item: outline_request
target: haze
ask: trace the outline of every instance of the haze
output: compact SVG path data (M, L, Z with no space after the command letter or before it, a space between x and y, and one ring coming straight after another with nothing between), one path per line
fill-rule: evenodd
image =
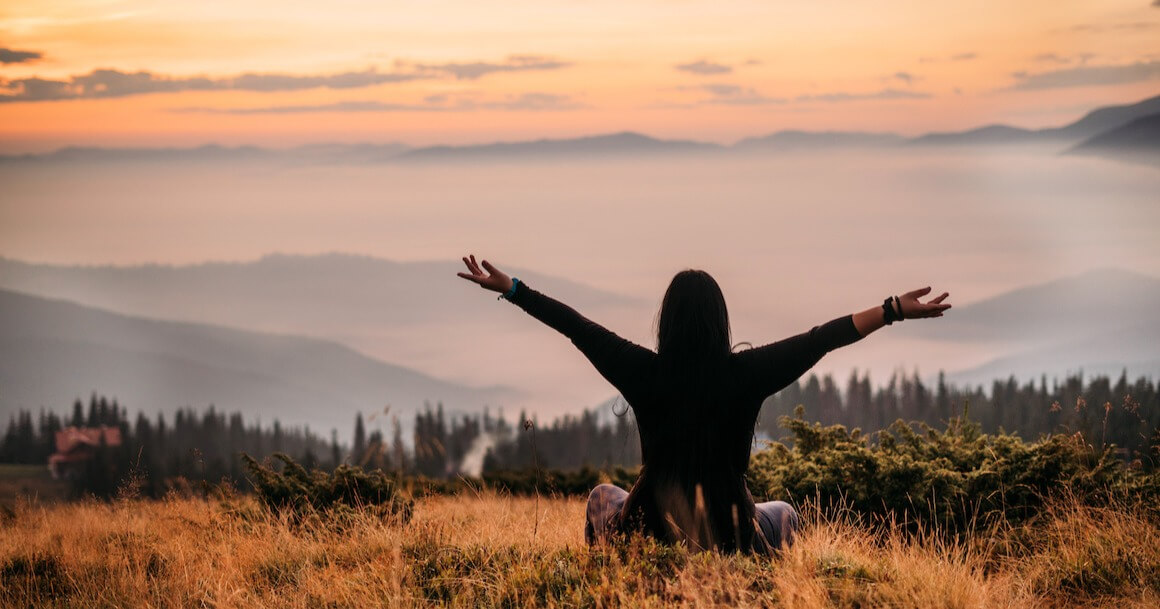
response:
M1119 268L1155 276L1160 265L1155 229L1160 220L1155 198L1160 175L1150 167L1027 151L900 150L798 152L781 155L668 157L639 160L296 166L265 162L174 164L149 162L84 165L0 164L0 180L8 186L0 211L5 257L66 264L185 264L213 260L252 260L268 253L354 252L398 261L441 260L440 279L453 284L460 254L474 252L500 265L535 270L634 298L636 304L584 311L629 338L652 347L652 317L670 275L685 267L705 268L719 278L732 309L735 340L761 344L881 301L888 294L926 285L951 292L956 306L982 300L999 292L1095 269ZM444 378L479 385L503 384L529 392L522 404L549 414L599 404L613 393L564 340L511 306L465 283L455 295L459 318L374 332L335 320L331 336L373 356ZM998 356L995 343L945 343L884 334L827 357L817 370L846 376L851 368L868 369L881 382L898 366L928 374L971 367ZM294 334L311 333L301 328L259 324L258 329ZM419 307L428 295L397 285ZM472 319L495 320L496 310L510 309L502 325Z
M736 342L765 343L877 303L890 294L925 285L950 292L958 308L1019 288L1093 271L1150 289L1159 274L1160 150L1160 5L1151 0L923 2L601 1L321 3L38 0L0 7L0 255L7 270L24 262L66 265L183 265L338 252L433 265L407 267L383 303L428 317L343 315L325 283L294 285L280 314L263 315L253 300L211 306L189 296L190 286L164 283L174 294L149 302L139 293L82 282L39 291L0 274L0 288L27 292L5 299L50 330L49 306L23 296L55 297L124 314L326 339L394 364L456 383L457 396L492 385L524 393L508 404L552 414L603 403L613 392L568 344L512 306L455 278L459 256L472 252L572 297L584 313L648 347L658 302L673 272L692 266L715 274L731 304ZM1048 342L944 340L920 335L918 322L826 357L817 372L868 369L879 383L897 369L964 371ZM446 149L402 159L405 149L605 135L622 148L606 153L445 156ZM1132 362L1151 375L1156 351L1134 317L1110 330L1132 344L1124 353L1105 343L1097 361L1107 369ZM1099 299L1088 299L1094 310L1060 325L1058 341L1088 340ZM727 146L783 130L797 130L778 146ZM129 391L73 379L63 395ZM342 345L298 343L297 362ZM143 400L204 401L212 395L170 396L163 386ZM8 353L22 354L22 329L8 322ZM319 375L317 391L342 391L341 376ZM216 356L208 349L189 349L207 369ZM194 329L168 327L157 336L196 336ZM286 313L298 298L313 322ZM1080 351L1057 351L1056 373ZM65 308L69 319L110 319ZM56 335L46 331L36 345L49 350ZM228 343L266 351L231 333ZM908 137L986 127L979 133ZM30 382L27 408L41 406ZM369 396L380 386L362 378Z

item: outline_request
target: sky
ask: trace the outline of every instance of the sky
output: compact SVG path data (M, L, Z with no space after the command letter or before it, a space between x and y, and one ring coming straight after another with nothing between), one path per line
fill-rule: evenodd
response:
M1134 101L1156 94L1160 78L1160 6L1154 0L929 2L921 0L884 0L880 2L660 1L443 1L286 3L281 1L33 0L0 5L0 153L41 152L69 145L133 146L256 145L276 147L318 142L400 142L414 146L569 136L630 130L666 137L728 142L781 129L892 131L911 134L1001 122L1030 127L1064 124L1096 106Z

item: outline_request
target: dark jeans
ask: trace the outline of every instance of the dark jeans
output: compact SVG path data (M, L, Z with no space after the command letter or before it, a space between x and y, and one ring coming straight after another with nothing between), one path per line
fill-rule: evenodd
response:
M612 519L620 512L628 495L625 490L610 484L601 484L594 488L588 497L585 531L586 542L590 545L606 538L610 532ZM780 548L783 544L787 547L793 544L795 534L801 527L800 518L795 509L787 503L782 501L756 503L756 514L760 532L773 548Z

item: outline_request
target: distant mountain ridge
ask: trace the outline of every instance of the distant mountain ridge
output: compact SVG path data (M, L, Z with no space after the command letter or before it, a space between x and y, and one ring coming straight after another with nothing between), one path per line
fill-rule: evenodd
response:
M1002 144L1023 143L1036 137L1036 131L1003 125L995 124L958 132L939 132L931 133L908 140L907 144L918 145L961 145Z
M68 147L46 154L0 155L0 163L37 162L209 161L274 160L293 163L368 163L470 159L522 159L670 154L705 154L841 147L889 147L903 145L927 146L1034 145L1056 146L1075 143L1124 126L1138 119L1160 112L1160 95L1134 103L1096 108L1072 123L1053 128L1033 129L997 124L950 132L934 132L911 138L891 133L785 130L761 136L747 137L730 146L692 140L667 140L629 131L572 138L545 139L452 146L446 145L412 148L399 144L317 144L282 150L250 146L228 147L213 144L191 148L114 148Z
M1020 379L1038 378L1042 374L1062 378L1066 373L1107 374L1117 375L1125 368L1132 375L1160 377L1160 317L1157 312L1160 301L1160 278L1117 269L1101 269L1012 290L980 302L957 306L936 324L903 324L892 332L898 336L956 343L982 343L1005 345L1005 354L972 368L950 372L946 377L955 382L988 384L993 380L1013 375Z
M321 143L305 145L287 149L275 149L252 146L226 146L211 144L187 148L113 148L70 146L49 153L0 156L0 162L22 162L43 161L65 163L117 162L208 162L265 160L315 164L346 163L374 163L393 159L408 148L399 143L376 144L331 144Z
M50 298L59 298L128 314L282 332L295 328L313 328L332 319L345 324L364 322L406 324L437 322L460 316L462 299L474 295L470 286L453 275L463 267L459 260L402 262L362 255L332 253L313 255L268 254L256 260L240 262L209 262L191 265L86 266L35 264L0 257L0 287ZM518 267L506 270L582 309L639 305L635 299ZM481 321L488 321L488 313L484 311Z
M44 407L58 410L94 392L118 398L123 405L151 414L186 406L201 408L211 404L228 411L239 410L268 421L275 418L288 425L307 425L322 434L335 427L344 435L351 428L356 412L381 413L386 406L406 425L425 400L444 402L449 408L474 411L486 404L497 405L519 393L506 387L471 387L444 381L404 367L375 360L331 341L248 331L197 323L166 321L123 315L59 300L52 300L0 289L0 413Z
M1079 119L1064 126L1034 130L1002 125L991 125L958 132L932 133L911 139L909 143L916 145L968 145L1025 144L1063 142L1076 142L1125 125L1139 118L1160 112L1160 95L1136 103L1098 108L1089 112Z
M795 130L783 130L768 135L746 138L736 143L732 148L736 150L767 150L840 147L876 147L897 145L905 141L904 137L891 133L850 132L834 131L814 132Z
M414 149L402 153L402 158L411 160L492 157L528 157L535 158L578 155L583 156L646 153L691 153L716 151L723 148L716 144L684 140L663 140L633 132L621 132L607 135L599 135L568 139L542 139L531 141L507 142L462 146L438 146Z
M348 254L294 255L276 254L245 262L217 262L176 266L55 266L0 259L0 288L75 302L131 316L191 322L334 341L381 361L405 363L409 367L442 378L466 379L477 385L491 384L498 377L540 398L551 376L564 367L549 365L550 357L517 369L503 364L506 357L492 357L489 344L499 341L512 359L519 359L518 351L559 348L555 358L571 355L550 330L528 323L527 314L509 303L498 303L454 274L464 268L459 260L403 262ZM643 301L504 263L502 259L491 260L526 283L598 319L609 320L632 316L645 309ZM520 407L533 405L528 397L519 401Z
M1160 113L1155 113L1132 121L1125 125L1086 140L1069 150L1068 154L1079 154L1107 156L1160 164Z
M1142 324L1151 321L1160 325L1157 306L1160 302L1160 278L1119 269L1100 269L1015 289L976 303L955 306L952 312L935 324L902 325L895 333L930 339L956 341L1051 340L1080 332L1091 333L1110 333L1127 325Z

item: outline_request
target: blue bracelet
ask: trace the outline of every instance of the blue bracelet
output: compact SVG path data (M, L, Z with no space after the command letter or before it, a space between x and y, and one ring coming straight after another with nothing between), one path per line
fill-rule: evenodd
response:
M514 295L519 284L519 279L515 277L512 277L512 287L506 292L497 298L497 300L501 298L510 300Z

